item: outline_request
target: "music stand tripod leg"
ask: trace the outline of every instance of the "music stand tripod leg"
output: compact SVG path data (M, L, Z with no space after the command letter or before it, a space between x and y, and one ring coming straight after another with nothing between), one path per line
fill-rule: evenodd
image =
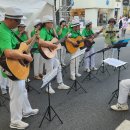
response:
M56 117L57 117L61 123L62 125L63 123L63 122L58 115L54 109L51 105L50 95L49 90L49 85L50 81L46 86L48 87L48 106L45 112L45 114L44 114L39 126L39 128L40 128L45 118L46 119L49 121L51 121ZM53 111L55 115L52 117L52 112L50 111Z
M74 81L71 88L69 89L69 91L67 92L68 95L73 88L73 90L78 91L81 87L85 91L86 94L86 90L81 86L81 84L77 81L77 78ZM76 66L76 59L78 57L74 58L75 61L75 76L76 76L76 69L78 66ZM79 88L78 88L78 85L79 85ZM78 56L79 57L79 56Z
M25 83L26 83L27 89L29 93L30 89L30 88L39 94L40 94L40 91L36 89L28 83L32 82L27 80L29 79L27 79Z
M81 81L85 82L83 81L88 78L90 80L94 78L96 78L99 82L100 80L93 74L92 74L91 70L90 71L86 77L85 75L85 78ZM89 68L91 69L91 55L90 54L89 59L90 59Z

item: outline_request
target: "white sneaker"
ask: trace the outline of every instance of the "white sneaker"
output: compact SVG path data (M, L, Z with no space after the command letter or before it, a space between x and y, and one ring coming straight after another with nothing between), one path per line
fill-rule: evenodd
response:
M26 129L29 125L29 124L22 121L19 121L15 123L10 123L10 128L21 129Z
M77 73L76 75L77 77L81 77L81 74Z
M65 63L61 63L62 66L66 66L66 64Z
M75 75L71 75L70 78L72 80L76 80L76 79Z
M86 68L85 71L87 71L89 73L91 70L88 68Z
M95 70L94 71L98 70L98 68L94 67L93 66L91 70Z
M39 110L40 109L31 109L33 110L29 113L23 114L23 118L25 118L38 114Z
M2 95L3 95L7 94L7 90L2 88L1 91L2 91Z
M129 109L127 104L121 104L117 103L116 105L112 105L111 108L112 109L116 111L125 111Z
M71 88L63 83L61 83L60 85L59 83L58 89L66 89L64 90Z
M49 92L50 94L54 94L56 92L51 88L53 87L49 86ZM46 87L46 91L48 94L48 87Z

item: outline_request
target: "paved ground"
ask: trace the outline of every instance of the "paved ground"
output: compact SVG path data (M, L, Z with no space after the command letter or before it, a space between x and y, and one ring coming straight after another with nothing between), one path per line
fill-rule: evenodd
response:
M63 121L63 124L60 124L59 120L56 118L51 122L47 122L49 121L45 120L44 121L41 128L38 128L39 125L44 112L48 105L47 98L47 93L46 95L44 88L40 94L39 94L34 91L33 90L29 92L29 98L33 108L38 108L40 109L40 113L36 116L28 118L23 120L31 125L30 126L27 130L82 130L115 130L116 127L125 119L130 120L130 113L129 111L125 112L117 112L110 110L110 106L108 105L108 101L110 100L112 92L117 88L117 77L118 71L114 71L113 67L107 66L107 67L110 73L110 77L107 73L98 73L96 76L101 80L100 82L95 79L89 81L85 80L85 82L82 82L82 79L88 74L84 72L83 73L83 68L81 65L80 69L80 73L82 73L82 77L78 79L81 83L83 87L87 90L87 93L84 93L81 89L77 92L73 91L68 95L67 96L67 91L62 91L57 89L57 85L56 81L53 82L53 86L56 92L56 94L52 95L51 98L51 103L53 107ZM129 78L130 74L130 64L129 66L130 61L129 54L130 54L129 47L121 48L120 59L129 63L126 70L122 68L121 75L121 79ZM7 111L5 107L0 107L0 130L10 130L9 125L10 113L8 112ZM104 47L104 44L102 36L100 36L96 39L95 50L99 50ZM69 85L73 83L69 78L69 68L67 68L67 73L64 73L64 82ZM31 85L37 89L39 89L42 83L41 81L32 80ZM96 64L98 68L101 64L102 54L97 54L96 57ZM114 99L112 103L113 104L117 102L117 99ZM8 106L8 101L6 101L6 105ZM67 60L68 62L69 56L69 55L68 55ZM129 34L127 34L127 37L129 37ZM130 103L129 99L127 103Z

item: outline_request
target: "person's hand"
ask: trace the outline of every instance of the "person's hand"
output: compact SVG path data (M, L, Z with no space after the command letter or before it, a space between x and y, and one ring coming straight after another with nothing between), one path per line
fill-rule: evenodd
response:
M29 63L33 61L33 59L30 53L29 55L26 54L22 54L24 55L24 59L29 62Z
M50 45L49 43L49 48L53 50L57 48L57 45L56 45L52 43Z
M20 30L20 35L21 35L26 32L23 30L21 32Z
M78 44L78 43L73 41L72 44L76 47L80 46Z

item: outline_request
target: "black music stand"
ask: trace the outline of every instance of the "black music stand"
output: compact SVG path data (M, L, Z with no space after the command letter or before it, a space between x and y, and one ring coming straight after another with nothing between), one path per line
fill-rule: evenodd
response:
M97 53L98 53L100 52L96 52L86 57L85 58L85 59L88 58L90 59L89 68L90 68L90 72L88 72L88 73L82 81L84 82L85 78L86 79L90 80L95 78L96 79L99 81L101 81L92 73L91 66L91 57Z
M128 40L121 40L116 43L113 43L113 48L117 48L118 52L118 57L117 57L119 61L120 53L120 48L122 47L126 47L128 43Z
M57 69L53 70L50 74L46 75L46 77L43 78L43 82L44 82L44 78L46 78L47 80L42 86L41 89L44 87L47 87L48 89L48 106L46 110L40 123L39 128L40 128L42 124L44 119L46 119L51 122L51 120L52 122L54 118L57 117L61 123L62 125L63 123L63 122L58 115L54 109L51 105L51 102L49 90L49 85L56 76L57 74ZM51 79L47 79L48 78L47 76L50 76L50 78ZM52 111L54 114L54 116L52 116Z
M110 47L106 47L108 48L103 48L102 50L98 51L98 53L102 52L102 61L103 61L100 66L99 69L98 69L96 74L98 74L99 70L102 74L103 73L107 72L109 75L110 77L110 74L107 68L104 63L105 57L104 55L105 51L109 50L110 49L112 48Z
M81 89L86 93L88 92L85 90L77 79L78 78L76 78L73 83L71 87L68 91L67 94L69 94L72 89L76 91L79 91L77 90ZM71 60L75 60L75 74L76 72L76 58L82 55L85 51L85 50L86 49L82 50L81 51L78 55L71 58ZM79 86L79 87L78 88L78 86Z
M118 98L119 89L120 79L120 68L128 62L124 62L120 60L113 58L108 58L104 60L104 64L105 63L112 66L117 68L118 70L118 88L113 92L112 93L112 97L108 103L109 105L111 102L114 98Z
M5 104L6 99L8 102L10 100L7 96L0 94L0 107L5 107L8 112L9 112L9 110ZM6 93L6 95L7 95L7 94Z
M119 61L120 57L120 48L122 47L126 47L128 43L129 40L125 39L127 40L121 40L114 44L113 43L113 48L117 48L118 54L117 60L118 59ZM124 69L126 69L126 68L123 64Z
M34 87L30 85L31 81L28 77L25 82L27 91L30 92L30 88L39 94L40 94L40 91L35 88Z

